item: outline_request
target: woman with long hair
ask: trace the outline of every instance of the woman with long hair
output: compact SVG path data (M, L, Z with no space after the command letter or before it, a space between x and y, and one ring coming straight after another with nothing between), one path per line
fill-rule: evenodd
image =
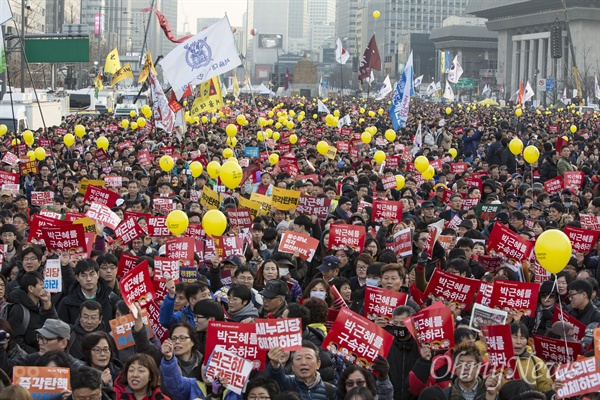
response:
M163 394L160 388L160 375L156 364L153 358L145 354L133 354L127 361L121 373L115 383L113 387L117 400L171 400Z
M82 343L82 350L86 364L87 365L101 372L101 377L104 387L111 388L115 379L116 379L124 366L116 357L116 350L111 336L104 331L87 333L83 338Z

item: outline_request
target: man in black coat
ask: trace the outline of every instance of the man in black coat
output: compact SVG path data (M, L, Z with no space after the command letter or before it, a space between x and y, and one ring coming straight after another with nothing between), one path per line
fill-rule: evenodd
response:
M558 175L557 163L560 157L556 150L552 150L549 154L543 161L540 166L539 170L540 174L540 182L544 183L546 181L553 178L557 177Z
M408 380L409 374L420 355L418 345L409 332L403 321L415 312L411 307L405 306L400 306L395 309L393 313L392 320L393 324L385 329L395 337L389 353L387 359L390 366L389 377L394 388L394 400L408 400L414 398L408 391Z

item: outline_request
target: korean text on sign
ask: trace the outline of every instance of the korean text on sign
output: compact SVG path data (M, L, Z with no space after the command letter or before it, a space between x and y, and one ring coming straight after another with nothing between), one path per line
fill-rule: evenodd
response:
M228 351L222 346L216 346L211 355L208 361L206 369L206 377L213 380L218 376L220 378L226 378L229 383L226 387L232 391L241 395L243 389L247 381L253 366L252 362L239 356L232 352Z

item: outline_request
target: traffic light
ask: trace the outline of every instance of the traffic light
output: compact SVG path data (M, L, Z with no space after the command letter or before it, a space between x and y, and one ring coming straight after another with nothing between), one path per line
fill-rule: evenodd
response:
M562 28L558 25L553 25L551 29L550 41L551 49L551 58L562 58Z

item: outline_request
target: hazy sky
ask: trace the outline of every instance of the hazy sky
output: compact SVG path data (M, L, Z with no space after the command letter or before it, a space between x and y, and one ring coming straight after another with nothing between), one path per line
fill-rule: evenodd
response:
M227 12L231 25L238 26L242 26L242 17L247 7L247 0L179 0L178 31L182 32L186 17L191 32L195 33L197 18L207 17L223 17Z

